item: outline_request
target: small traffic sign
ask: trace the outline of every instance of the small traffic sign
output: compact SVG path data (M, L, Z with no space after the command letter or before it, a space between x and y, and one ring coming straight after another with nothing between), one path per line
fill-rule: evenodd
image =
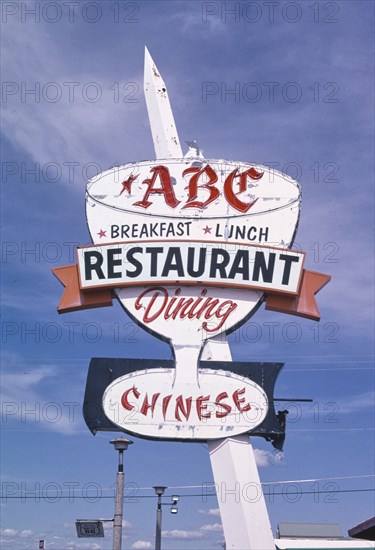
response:
M85 521L76 521L76 529L78 538L89 537L104 537L104 532L103 525L102 521L98 520L89 520Z

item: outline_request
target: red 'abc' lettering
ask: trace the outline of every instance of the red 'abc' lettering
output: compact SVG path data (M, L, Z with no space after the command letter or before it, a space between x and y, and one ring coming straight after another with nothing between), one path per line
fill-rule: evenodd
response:
M217 172L208 164L204 167L189 167L182 172L182 178L191 175L187 185L188 195L187 202L181 209L196 208L202 210L220 197L220 191L216 185L218 179ZM168 167L161 165L151 167L151 177L144 180L143 182L147 187L143 197L140 201L136 201L133 205L146 209L152 205L150 198L153 195L163 195L166 205L174 210L181 202L176 197L173 187L172 179ZM243 194L247 189L247 178L254 180L258 180L262 178L264 172L259 172L253 167L240 173L238 167L230 173L226 178L223 187L224 196L229 205L242 213L246 213L253 205L257 199L247 202L240 199L239 195ZM206 196L204 200L198 200L198 195L201 189ZM130 193L130 184L127 184L126 190ZM204 175L209 181L202 181ZM233 189L238 184L238 190Z

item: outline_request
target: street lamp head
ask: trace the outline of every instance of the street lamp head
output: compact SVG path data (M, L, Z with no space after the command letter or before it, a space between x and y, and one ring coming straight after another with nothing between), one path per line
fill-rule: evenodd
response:
M155 486L153 487L157 496L162 496L167 488L166 486Z
M118 439L111 440L110 443L114 445L115 449L118 451L122 451L127 450L128 446L131 444L133 444L133 441L128 440L124 438L116 438Z
M177 504L180 498L178 495L173 495L172 498L172 506L170 510L170 513L173 514L177 514L178 512Z

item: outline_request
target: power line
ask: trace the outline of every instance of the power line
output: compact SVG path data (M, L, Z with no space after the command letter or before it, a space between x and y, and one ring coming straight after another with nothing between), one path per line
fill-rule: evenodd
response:
M313 432L313 433L318 432L335 432L356 431L374 431L375 429L374 427L367 427L362 428L322 428L310 429L310 433ZM292 428L287 430L287 434L288 433L306 432L306 429L292 429Z
M278 480L263 482L261 482L261 485L271 485L307 483L325 481L352 480L375 478L375 474L361 474L361 475L333 476L301 479L283 480ZM180 485L168 486L168 489L172 490L179 489L201 489L203 484L198 485ZM133 486L136 485L132 482L132 490L143 491L153 491L154 488L150 486L146 487ZM207 482L203 485L208 488L210 487L215 488L215 482ZM100 487L100 491L113 491L113 487ZM61 494L62 493L71 491L69 489L60 489ZM33 490L25 487L22 488L25 492ZM43 493L43 489L41 486L40 488ZM132 498L129 495L128 498Z
M50 501L54 504L60 500L68 500L72 501L76 500L97 501L104 499L113 499L116 495L102 495L98 496L80 495L62 495L54 496L32 495L22 495L18 496L12 495L2 495L1 493L0 497L4 503L7 499L20 500L29 500L34 499L36 503L42 500ZM324 494L335 495L339 493L352 493L375 492L375 488L355 489L339 489L335 488L330 490L292 491L284 491L280 492L264 493L264 497L271 496L280 496L305 495L314 494L312 495ZM180 499L185 498L203 498L217 496L215 491L211 493L202 493L179 495ZM130 502L135 502L138 500L155 498L155 495L148 495L126 496L125 494L124 499Z
M303 483L323 481L332 481L352 479L356 479L371 478L375 477L375 474L365 474L361 475L339 476L330 477L312 478L307 479L287 480L270 481L266 482L261 482L261 485L277 484L296 483ZM179 486L173 486L167 487L170 489L191 489L198 488L202 487L202 483L201 485ZM151 490L153 487L141 487L137 490ZM215 482L212 482L213 487Z
M2 428L2 433L18 433L31 432L36 433L51 434L62 433L67 435L88 434L88 430L86 429L71 431L50 431L46 429L20 429ZM309 431L313 433L324 432L370 432L375 431L375 427L362 427L360 428L313 428ZM287 434L294 433L306 432L306 429L297 429L289 428L287 430ZM249 433L248 435L252 437L258 437ZM97 434L96 438L97 437L101 434Z
M373 363L375 355L371 354L361 354L348 356L347 354L340 354L336 355L322 355L300 356L282 356L282 360L280 356L263 356L258 362L264 362L267 360L287 361L286 367L291 364L307 364L319 366L321 363L330 364L370 363ZM46 361L46 368L50 365L56 366L65 364L69 367L72 363L76 366L79 364L88 365L89 361L87 358L77 359L79 358L70 359L52 358ZM332 371L339 370L373 370L373 367L361 367L355 366L353 367L332 368L294 369L286 369L286 371L293 372L307 371L314 370ZM41 365L37 359L16 363L15 368L20 368L35 365ZM46 374L45 371L18 372L8 371L2 371L2 374ZM76 369L68 372L74 374L84 374ZM56 371L50 375L57 375ZM167 358L160 358L161 360Z
M312 478L308 479L292 480L274 481L270 482L261 482L262 485L274 484L291 483L303 483L323 481L333 481L342 480L355 479L368 478L375 477L375 474L367 474L363 475L340 476L330 477Z

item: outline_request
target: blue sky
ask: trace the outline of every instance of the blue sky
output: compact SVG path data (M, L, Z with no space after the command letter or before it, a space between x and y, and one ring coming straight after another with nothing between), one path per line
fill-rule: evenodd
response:
M234 360L285 361L275 392L280 397L311 397L315 403L290 408L284 457L277 462L269 444L253 438L262 482L271 484L276 495L265 497L274 531L279 521L338 522L344 531L374 514L373 473L374 436L373 317L373 74L372 57L373 3L365 1L279 2L271 9L268 2L78 2L2 2L2 402L2 489L3 497L1 543L4 550L37 548L38 539L46 539L48 549L110 549L111 530L102 541L77 539L74 527L75 518L111 517L117 457L108 442L114 434L91 435L82 420L81 406L90 357L171 358L169 347L132 324L119 305L58 316L56 309L62 288L51 272L51 267L72 263L74 246L89 244L84 194L87 178L116 164L155 158L142 88L144 45L149 49L167 84L181 141L197 139L207 158L226 158L274 166L300 181L303 195L301 216L296 242L307 253L306 268L333 275L331 283L318 295L321 323L260 310L229 339ZM220 548L223 537L216 497L201 497L212 477L206 445L143 441L136 438L126 454L126 479L132 500L125 503L125 548L153 548L156 501L151 486L162 483L181 496L179 515L171 516L165 507L163 544L166 549ZM313 480L296 486L307 494L289 495L295 486L277 481Z

